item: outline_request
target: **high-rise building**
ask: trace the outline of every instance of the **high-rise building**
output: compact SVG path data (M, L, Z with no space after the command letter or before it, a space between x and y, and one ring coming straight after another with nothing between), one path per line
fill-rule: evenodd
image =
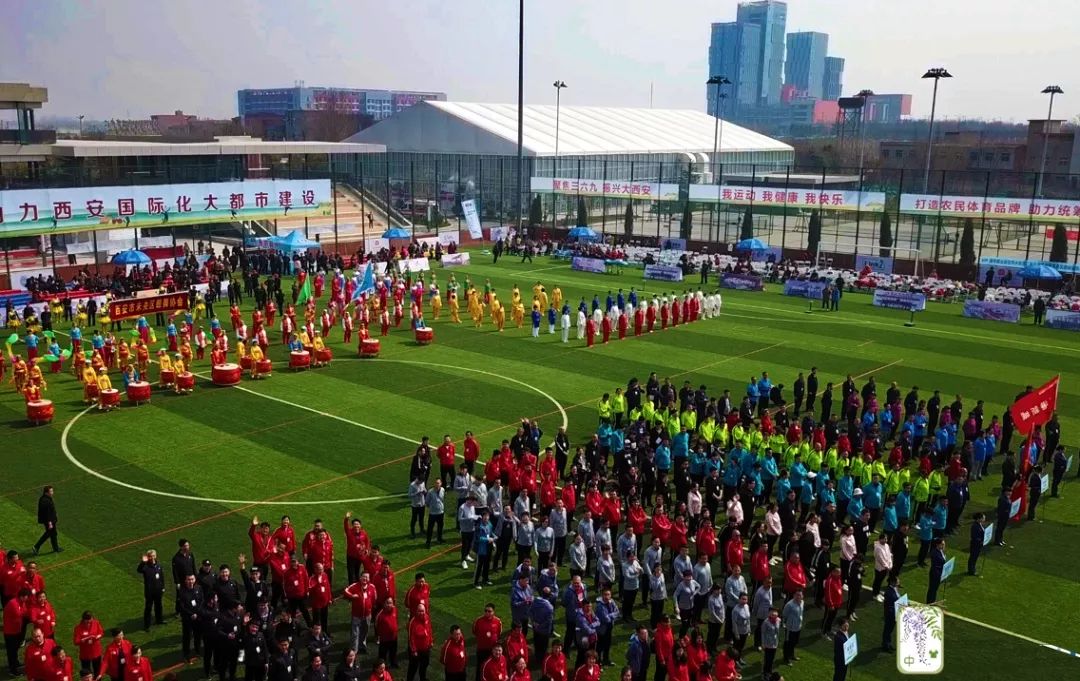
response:
M751 2L740 3L738 7L736 23L757 25L760 29L759 59L758 70L759 76L758 105L774 106L779 104L783 73L787 7L786 3L779 0L755 0Z
M709 53L709 76L725 76L731 82L731 86L724 86L721 93L723 97L720 101L720 113L730 116L737 108L757 106L760 88L759 55L760 37L760 27L753 24L740 24L736 22L712 23ZM715 86L707 86L707 112L711 115L719 114L714 109L716 101Z
M835 101L839 99L842 93L843 75L845 60L842 58L829 56L825 58L824 68L823 89L823 99Z
M828 34L808 31L787 33L787 43L784 84L792 86L800 96L815 99L823 99L824 87L825 65L828 48Z

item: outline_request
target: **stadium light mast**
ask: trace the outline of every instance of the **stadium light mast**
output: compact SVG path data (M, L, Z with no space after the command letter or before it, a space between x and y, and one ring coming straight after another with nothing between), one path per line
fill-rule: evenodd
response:
M716 165L719 158L720 148L719 144L722 136L722 127L723 121L721 117L720 102L726 96L720 92L723 85L730 85L731 81L724 76L720 75L712 75L705 84L714 86L714 131L713 164L713 174L716 175Z
M864 89L856 94L862 101L860 120L859 163L860 175L864 167L865 145L865 134L866 114L867 104L870 97L874 96L874 92L868 89Z
M1042 152L1036 192L1037 196L1041 198L1043 195L1043 183L1047 154L1050 122L1052 117L1053 104L1055 95L1064 93L1061 87L1057 85L1049 85L1041 91L1041 94L1050 94L1048 115L1043 130L1043 147Z
M557 163L559 144L560 105L561 101L561 90L568 87L564 81L556 80L553 84L553 86L556 90L556 117L555 140L555 146L554 153L556 167ZM557 177L557 167L553 175Z
M926 71L922 77L924 79L934 79L932 103L926 164L924 179L924 194L928 191L929 178L931 167L933 140L933 136L936 108L936 100L938 89L938 85L941 78L952 78L953 76L943 67L936 67Z
M517 154L515 200L517 230L520 231L522 222L522 184L523 162L523 82L524 62L525 0L519 0L519 29L518 52L518 83L517 112Z

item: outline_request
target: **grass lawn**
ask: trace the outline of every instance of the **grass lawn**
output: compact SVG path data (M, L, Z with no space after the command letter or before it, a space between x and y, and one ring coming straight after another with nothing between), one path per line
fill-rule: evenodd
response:
M539 340L512 326L499 335L488 322L480 329L449 324L447 310L433 325L437 343L418 348L404 329L391 332L377 361L355 359L356 348L333 343L337 358L330 368L294 374L279 368L271 379L222 390L202 379L191 397L156 392L151 404L104 414L83 411L81 389L69 375L52 380L47 396L57 404L56 420L49 427L27 427L21 398L5 383L0 404L0 543L27 553L40 532L34 512L42 484L55 484L64 554L38 557L59 617L58 640L70 649L70 632L84 608L93 610L107 627L122 625L162 671L180 662L178 621L141 632L141 577L134 571L143 551L155 547L166 564L181 536L191 540L196 558L235 564L237 553L250 553L246 529L254 513L271 521L288 512L301 532L317 517L324 519L338 542L336 586L343 586L345 571L340 522L348 509L356 513L397 569L400 598L420 569L432 584L436 639L441 642L452 622L467 629L489 599L509 626L509 575L498 575L496 587L474 591L450 544L430 551L408 537L407 463L421 435L461 437L467 428L479 436L484 458L523 416L539 418L547 440L566 417L572 442L585 442L595 425L597 396L649 371L740 395L749 377L767 369L774 380L791 385L797 372L817 366L824 382L874 375L882 391L894 379L904 391L916 384L925 398L939 387L946 398L962 393L966 407L984 398L988 415L998 414L1020 389L1061 374L1062 439L1072 453L1080 442L1080 338L1067 332L965 319L957 305L933 304L908 328L907 313L871 307L869 296L846 294L837 313L805 314L806 300L781 296L773 285L765 293L725 292L722 317L589 349L576 339L565 345L543 329ZM1080 561L1080 504L1074 466L1060 499L1044 498L1039 521L1009 529L1007 548L988 551L978 578L964 576L967 523L946 552L957 557L957 573L945 586L946 628L946 673L950 679L1077 678L1080 659L1046 647L1039 642L1074 650L1080 637L1080 588L1075 567ZM459 281L491 279L505 303L515 282L527 296L534 281L561 286L571 304L612 288L660 290L659 282L641 282L639 270L608 276L572 272L566 264L539 258L530 265L507 259L495 266L475 252L475 265L454 271ZM862 649L851 674L856 679L898 679L894 658L878 650L883 607L866 597L854 629ZM818 636L820 613L808 607L800 663L784 670L786 679L829 679L832 645ZM973 485L969 511L992 509L997 491L996 464L990 477ZM925 597L926 575L911 558L900 582L913 601ZM342 644L347 638L347 604L332 606L331 631ZM760 676L761 654L750 652L744 677ZM619 627L613 659L620 661L629 630ZM183 679L201 678L201 664L180 670ZM280 361L285 351L277 344L271 353ZM441 666L432 664L432 676L442 678ZM450 270L437 272L443 284ZM209 372L208 360L195 369Z

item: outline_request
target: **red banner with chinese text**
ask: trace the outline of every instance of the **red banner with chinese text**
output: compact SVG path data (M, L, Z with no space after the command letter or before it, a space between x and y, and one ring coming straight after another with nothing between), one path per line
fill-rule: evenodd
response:
M109 303L108 316L114 321L142 316L150 314L173 312L187 309L189 300L188 293L182 292L140 298L116 300Z
M1025 435L1029 434L1034 427L1046 423L1056 408L1059 381L1061 377L1057 376L1050 381L1017 400L1010 408L1016 431Z

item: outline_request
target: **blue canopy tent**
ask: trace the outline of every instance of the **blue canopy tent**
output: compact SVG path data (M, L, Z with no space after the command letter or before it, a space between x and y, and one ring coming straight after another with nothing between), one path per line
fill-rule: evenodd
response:
M1029 263L1019 270L1018 274L1021 278L1026 279L1058 281L1062 279L1061 273L1056 269L1048 265L1037 263Z
M392 227L383 232L381 236L386 239L411 239L412 236L411 232L403 228L397 227Z
M151 263L152 259L145 253L139 250L133 249L128 249L119 252L112 257L111 262L116 265L135 266L143 265Z
M756 238L740 240L735 247L735 251L748 251L752 252L759 251L766 251L770 249L768 245Z
M568 238L583 241L596 241L600 239L600 235L591 228L586 226L575 226L568 231Z
M321 243L306 238L301 234L299 230L294 230L283 236L275 236L264 239L265 242L274 248L287 253L321 247Z

